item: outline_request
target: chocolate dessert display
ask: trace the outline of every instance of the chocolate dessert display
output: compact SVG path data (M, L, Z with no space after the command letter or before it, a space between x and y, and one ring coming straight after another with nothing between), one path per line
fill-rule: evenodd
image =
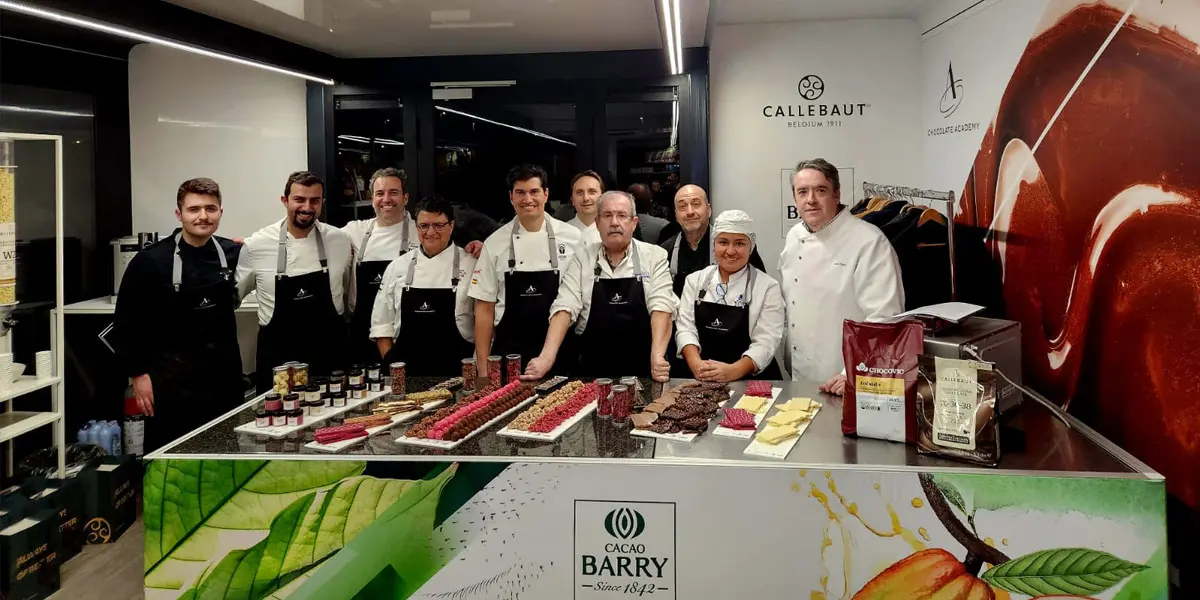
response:
M710 420L716 416L721 406L730 400L730 389L727 384L696 382L667 390L659 397L631 417L635 429L660 434L701 434L707 431Z
M577 381L573 381L542 399L537 400L534 405L522 413L511 423L507 426L506 430L548 434L595 402L597 394L597 386L593 382L585 385Z
M534 391L532 386L515 381L489 393L470 395L447 409L440 410L408 430L398 441L405 443L416 443L421 446L418 440L453 443L462 441L473 435L501 415L533 397Z

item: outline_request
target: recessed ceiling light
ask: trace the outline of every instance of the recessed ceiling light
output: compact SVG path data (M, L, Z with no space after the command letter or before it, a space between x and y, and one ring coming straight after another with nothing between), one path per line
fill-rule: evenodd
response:
M429 28L433 30L448 29L480 29L503 28L509 28L514 27L514 23L509 20L504 22L461 22L439 23L430 23Z

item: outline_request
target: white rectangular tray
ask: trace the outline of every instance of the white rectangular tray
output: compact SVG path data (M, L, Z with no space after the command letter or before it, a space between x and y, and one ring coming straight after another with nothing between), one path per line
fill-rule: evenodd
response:
M776 459L785 459L817 416L822 409L818 409L813 415L813 418L802 424L798 429L799 436L775 445L760 442L756 439L749 444L744 451L745 455Z
M712 434L717 436L741 439L751 439L757 430L738 430L718 425ZM783 390L777 387L772 387L772 396L764 406L761 412L754 414L754 419L756 426L761 424L776 402ZM741 401L741 397L736 401L732 401L727 404L727 408L731 408ZM742 397L746 397L744 393Z
M392 415L390 423L365 429L367 435L349 439L329 444L322 444L315 441L307 443L305 447L319 451L334 453L339 452L378 433L385 431L397 425L413 419L444 404L447 400L439 400L423 404L421 411L413 411Z
M529 404L540 396L534 394L485 424L471 432L462 439L457 441L436 440L421 438L411 438L404 436L399 437L395 441L402 444L435 449L451 450L502 420L508 417Z
M513 438L540 441L554 441L589 415L597 410L598 406L596 400L586 405L572 417L566 420L555 429L547 433L542 433L513 429L506 427L497 432L498 435Z
M257 427L255 421L248 422L233 429L238 432L274 438L282 438L325 421L331 418L368 403L386 396L391 392L386 391L370 393L363 399L347 400L346 406L337 408L327 407L323 410L323 414L319 416L305 417L303 425L293 426L275 426L263 428ZM262 398L256 399L261 402Z

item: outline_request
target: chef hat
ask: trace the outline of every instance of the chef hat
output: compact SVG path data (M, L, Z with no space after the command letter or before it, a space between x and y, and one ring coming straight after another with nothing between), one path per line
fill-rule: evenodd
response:
M748 236L753 244L755 242L754 223L753 219L745 212L741 210L726 210L719 214L713 225L713 238L722 233L744 234Z

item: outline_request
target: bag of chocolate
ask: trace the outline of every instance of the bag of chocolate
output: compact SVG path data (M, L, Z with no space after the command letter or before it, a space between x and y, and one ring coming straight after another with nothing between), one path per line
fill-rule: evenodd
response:
M923 327L920 322L911 320L889 323L861 323L845 319L843 326L843 352L847 381L843 407L842 428L844 435L873 438L917 444L917 423L915 388L917 377L917 360L923 349Z
M918 452L989 466L997 466L1001 456L999 421L996 409L998 378L993 363L925 356L919 358L919 376L917 392L920 435L918 445Z

